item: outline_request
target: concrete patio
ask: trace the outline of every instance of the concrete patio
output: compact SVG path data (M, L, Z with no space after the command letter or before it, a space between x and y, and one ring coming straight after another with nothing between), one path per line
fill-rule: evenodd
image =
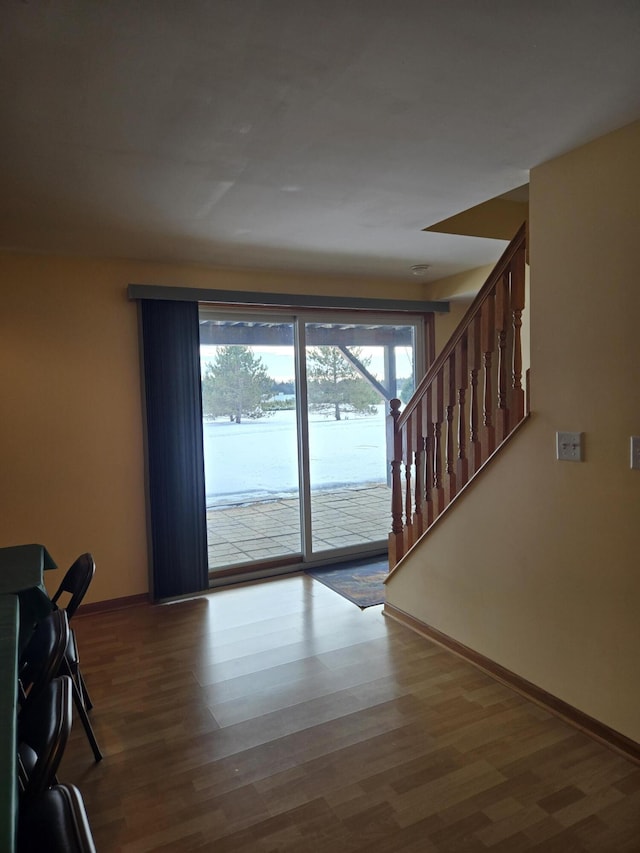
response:
M212 508L207 511L209 566L211 571L232 565L258 560L268 560L300 553L300 522L298 496L243 505ZM314 552L385 540L391 527L391 490L383 484L362 484L354 488L317 492L312 495L312 523Z

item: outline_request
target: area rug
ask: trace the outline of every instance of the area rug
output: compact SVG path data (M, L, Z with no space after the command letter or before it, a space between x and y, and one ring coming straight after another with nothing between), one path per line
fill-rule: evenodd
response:
M388 573L388 561L386 557L361 560L325 567L306 570L306 573L358 606L362 609L376 605L383 604L385 600L384 585L384 579Z

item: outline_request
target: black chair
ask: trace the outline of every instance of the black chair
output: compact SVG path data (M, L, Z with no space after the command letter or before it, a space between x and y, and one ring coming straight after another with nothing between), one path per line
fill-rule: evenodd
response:
M37 624L20 658L18 671L19 687L20 717L28 715L30 706L36 704L49 683L59 672L64 661L70 634L67 617L65 611L55 611Z
M61 608L60 600L66 593L69 597L64 607L68 620L70 621L81 603L87 591L95 573L95 562L91 553L84 553L78 557L67 571L60 585L51 600L55 608ZM79 665L79 654L74 632L71 630L69 647L67 657L75 680L84 705L87 710L91 710L93 705L86 687Z
M64 608L67 614L67 618L71 620L87 591L95 572L95 562L91 553L85 553L78 557L67 571L58 589L50 601L57 607L61 607L58 603L63 593L68 593L70 597Z
M21 712L18 722L18 738L19 780L22 798L28 800L36 797L56 782L55 776L70 734L72 718L72 683L69 677L63 676L52 679L35 701L31 702L26 711Z
M73 697L79 716L92 749L96 763L103 758L87 714L93 707L80 667L80 662L75 632L71 628L65 656L61 664L60 673L69 675L73 680ZM95 572L95 562L91 553L84 553L77 558L66 573L58 589L51 600L54 608L61 608L63 597L69 596L64 610L70 621L84 598Z
M26 804L21 804L18 825L18 853L97 853L83 800L79 790L73 785L60 784L50 788Z
M103 757L92 728L82 696L75 678L73 668L69 661L67 655L63 655L60 672L69 677L71 682L73 700L87 737L93 752L95 761L99 762Z

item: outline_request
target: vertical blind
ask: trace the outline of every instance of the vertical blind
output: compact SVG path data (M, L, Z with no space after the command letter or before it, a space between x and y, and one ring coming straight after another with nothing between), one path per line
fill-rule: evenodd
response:
M199 341L198 304L193 302L158 300L141 300L140 307L142 320L149 503L151 537L152 596L158 599L202 591L208 587L208 571Z

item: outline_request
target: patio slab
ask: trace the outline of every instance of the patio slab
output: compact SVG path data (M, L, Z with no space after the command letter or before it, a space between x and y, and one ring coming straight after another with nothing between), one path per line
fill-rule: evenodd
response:
M210 508L207 512L209 567L211 571L260 559L268 559L300 553L300 519L298 497L294 497L237 506ZM312 493L312 522L314 552L378 541L386 539L391 526L391 491L385 484L374 484L336 490Z

